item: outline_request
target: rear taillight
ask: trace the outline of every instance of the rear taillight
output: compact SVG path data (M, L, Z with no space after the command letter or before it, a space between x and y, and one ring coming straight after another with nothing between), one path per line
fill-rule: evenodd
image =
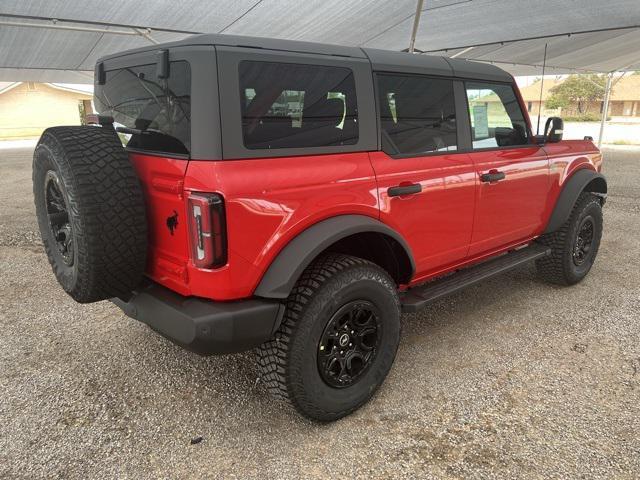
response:
M217 194L192 193L188 198L188 204L189 226L192 260L195 266L201 268L212 268L219 267L225 264L227 260L226 250L226 234L223 198Z

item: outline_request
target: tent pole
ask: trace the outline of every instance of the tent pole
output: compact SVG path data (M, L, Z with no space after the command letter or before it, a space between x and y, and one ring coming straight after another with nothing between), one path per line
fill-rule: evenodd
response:
M476 47L468 47L463 50L462 50L455 54L450 56L449 58L456 58L469 52L470 51Z
M417 0L416 11L411 35L410 40L408 51L410 53L414 53L415 47L415 41L420 20L424 0Z
M86 32L106 34L121 35L141 36L154 44L158 44L158 42L150 36L151 30L132 27L132 31L117 30L105 28L87 27L80 27L68 25L60 25L56 22L48 23L37 23L17 22L0 20L0 26L6 26L32 28L72 31Z
M134 28L135 31L141 36L146 39L153 44L155 44L156 45L160 43L157 41L150 35L151 31L152 30L148 29L143 30L138 28Z
M608 113L611 89L613 76L613 72L610 72L607 76L607 81L605 89L605 93L603 105L599 135L598 142L598 148L600 148L602 144L603 138L604 129Z
M548 44L545 42L544 52L544 56L542 70L541 85L540 90L539 107L537 123L536 135L539 135L539 131L542 109L543 91L545 71L546 65L547 52L547 48Z
M139 33L133 31L115 30L110 30L107 28L85 27L81 27L66 25L60 25L56 23L32 23L8 21L0 20L0 26L7 26L31 28L74 31L122 35L139 35Z

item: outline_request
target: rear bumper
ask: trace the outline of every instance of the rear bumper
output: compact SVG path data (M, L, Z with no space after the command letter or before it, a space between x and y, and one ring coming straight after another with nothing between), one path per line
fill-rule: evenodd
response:
M257 299L249 299L231 302L216 302L199 298L182 296L153 282L145 282L126 302L118 298L110 299L113 303L120 307L126 315L147 324L156 331L184 348L202 355L230 353L243 351L253 348L270 339L280 323L285 306L280 302Z

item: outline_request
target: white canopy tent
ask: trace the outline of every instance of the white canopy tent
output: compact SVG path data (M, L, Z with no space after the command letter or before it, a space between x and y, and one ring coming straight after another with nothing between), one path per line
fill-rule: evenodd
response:
M0 81L30 81L72 83L92 83L93 67L97 58L106 54L154 43L177 40L196 33L223 33L282 38L398 50L416 47L414 51L495 63L515 75L541 75L546 53L546 73L555 74L596 72L607 73L640 69L640 0L612 0L604 3L599 0L541 0L534 2L523 0L356 0L235 0L231 2L219 0L165 0L90 2L83 0L5 0L0 3Z

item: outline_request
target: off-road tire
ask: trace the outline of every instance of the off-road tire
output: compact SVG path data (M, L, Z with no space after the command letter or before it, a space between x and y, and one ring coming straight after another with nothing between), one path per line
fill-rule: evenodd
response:
M304 272L287 299L284 317L273 339L265 343L257 349L257 358L262 380L272 395L293 405L297 411L308 418L324 422L336 420L351 413L369 400L386 377L394 360L399 341L400 329L400 306L396 285L385 270L366 260L341 254L328 254L314 261ZM379 310L382 325L379 348L364 373L352 384L343 388L332 387L323 380L318 365L318 356L319 341L330 318L342 307L357 300L369 301Z
M33 188L37 219L45 250L57 280L71 297L81 303L93 302L113 297L127 297L140 282L145 268L147 244L147 229L144 200L139 180L126 152L113 129L90 126L52 127L44 131L35 149L33 163ZM52 179L66 206L71 247L61 252L48 212L51 207L44 185Z
M578 283L588 274L595 260L599 248L603 227L602 205L598 197L588 192L582 192L577 200L568 219L557 231L543 235L536 241L551 248L551 254L546 257L536 260L536 266L539 276L547 282L566 286ZM583 220L588 217L592 218L594 228L592 241L588 256L581 265L576 265L574 261L574 251L578 234L578 230Z

